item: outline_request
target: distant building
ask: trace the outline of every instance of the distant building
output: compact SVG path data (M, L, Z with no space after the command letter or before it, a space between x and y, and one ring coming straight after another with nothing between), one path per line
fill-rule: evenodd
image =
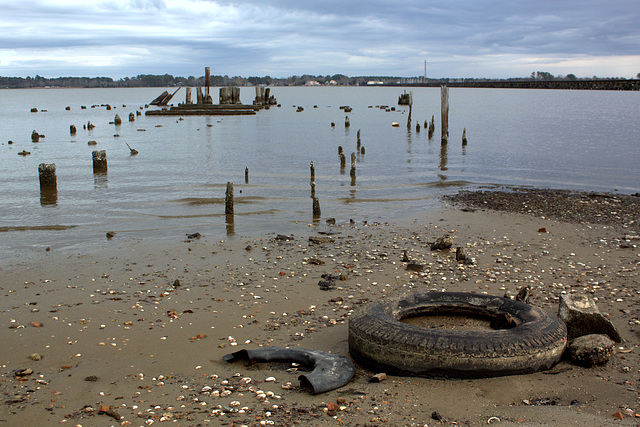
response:
M366 85L383 85L383 82L381 81L375 81L371 80L373 81L367 81Z
M314 80L310 80L312 81L306 81L305 84L307 86L319 86L320 84L320 83Z

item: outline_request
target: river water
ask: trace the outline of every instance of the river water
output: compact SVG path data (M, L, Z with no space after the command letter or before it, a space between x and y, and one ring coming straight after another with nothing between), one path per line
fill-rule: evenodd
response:
M157 88L113 89L41 89L0 90L0 258L26 249L74 248L106 241L105 232L115 231L117 238L184 238L184 234L198 232L207 236L248 235L258 232L289 233L313 221L309 162L314 162L316 188L323 219L334 216L339 224L350 220L386 221L436 206L440 195L482 185L513 185L629 193L640 192L640 92L450 88L449 145L440 144L440 88L413 88L412 128L407 129L408 107L396 106L402 88L380 87L273 87L271 92L282 106L258 112L256 116L162 117L144 115L145 105L163 91ZM38 177L39 163L56 163L58 198L41 198ZM228 181L234 182L236 206L232 225L224 214L225 189ZM107 150L108 174L94 175L92 165L93 150ZM365 152L356 155L357 179L352 183L349 172L350 154L356 151L358 129ZM250 104L255 94L254 88L241 88L241 101ZM423 123L435 116L435 135L430 141ZM342 146L348 158L345 170L340 169L338 146ZM30 142L33 129L46 136L37 143ZM123 120L121 127L110 124L117 113ZM460 139L465 127L469 143L463 148ZM174 104L184 101L183 89L173 99ZM132 123L128 121L129 112L142 112ZM93 130L82 129L88 121L96 125ZM132 157L126 143L140 152ZM69 126L76 125L78 133L70 136ZM353 109L348 114L338 107L346 105ZM245 168L249 168L249 181L245 184ZM395 107L397 111L387 111L379 106ZM351 127L345 127L345 116L349 116ZM26 157L17 154L24 150L32 153Z

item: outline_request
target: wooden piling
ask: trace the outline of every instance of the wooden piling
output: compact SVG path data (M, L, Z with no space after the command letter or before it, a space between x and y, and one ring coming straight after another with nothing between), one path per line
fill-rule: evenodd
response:
M313 161L311 161L310 164L310 181L313 182L315 181L315 169Z
M356 174L356 155L353 151L351 154L351 161L350 176L353 178L355 178Z
M313 200L313 217L316 218L321 216L321 211L319 201L320 200L316 197L314 197Z
M106 150L96 151L98 150L92 152L93 166L93 170L94 174L97 173L106 173L108 168L107 167L107 157Z
M449 135L448 124L449 102L449 92L448 87L442 85L441 90L441 144L447 144Z
M129 122L133 122L135 121L135 117L136 117L134 113L132 112L130 113L129 114Z
M41 191L45 190L50 192L53 191L57 191L57 183L56 168L55 164L49 164L41 163L39 166L39 177L40 187Z
M315 181L311 181L311 198L315 198L315 194L316 186Z
M118 114L116 114L114 118L114 123L117 127L118 126L122 124L122 120Z
M234 213L234 201L233 186L233 182L227 182L227 184L225 196L225 214L229 215L233 215Z
M463 128L462 141L462 145L465 146L466 146L468 141L467 140L466 132L466 128Z
M249 182L249 170L248 165L245 169L245 183L248 184Z
M350 120L348 116L345 116L345 127L349 127L350 125Z
M409 111L407 121L407 129L410 129L411 127L412 115L412 96L413 92L411 90L409 93L409 102L408 100Z
M345 169L346 165L346 156L343 151L339 154L340 162L340 168L341 170Z
M204 104L204 96L202 92L202 88L197 86L196 93L197 104Z
M205 98L205 103L209 103L206 100L208 100L210 96L210 67L205 67Z
M77 132L76 126L74 125L70 125L70 135L75 135Z
M40 135L39 134L36 130L33 130L31 136L32 142L39 142Z
M342 146L338 146L338 155L343 154L343 148Z

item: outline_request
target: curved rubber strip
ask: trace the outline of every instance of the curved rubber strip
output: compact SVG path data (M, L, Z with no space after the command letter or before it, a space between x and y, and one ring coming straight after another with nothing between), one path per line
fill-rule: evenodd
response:
M299 376L300 385L314 394L323 393L343 386L349 382L354 374L354 366L349 358L323 351L298 348L294 349L279 347L268 347L254 350L242 350L225 355L222 359L227 362L232 362L238 360L244 360L251 363L272 362L294 362L312 370L309 374Z

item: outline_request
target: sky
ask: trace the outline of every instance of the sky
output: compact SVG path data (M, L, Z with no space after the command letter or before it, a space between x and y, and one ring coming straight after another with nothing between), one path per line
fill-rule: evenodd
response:
M204 75L204 66L210 66L212 75L289 77L295 75L402 76L424 76L424 61L428 78L495 78L526 77L537 70L562 75L635 78L640 71L640 10L637 0L512 0L508 1L486 0L239 0L0 0L0 76L22 77L39 75L46 77L74 76L123 78L144 74L170 74L183 77Z

